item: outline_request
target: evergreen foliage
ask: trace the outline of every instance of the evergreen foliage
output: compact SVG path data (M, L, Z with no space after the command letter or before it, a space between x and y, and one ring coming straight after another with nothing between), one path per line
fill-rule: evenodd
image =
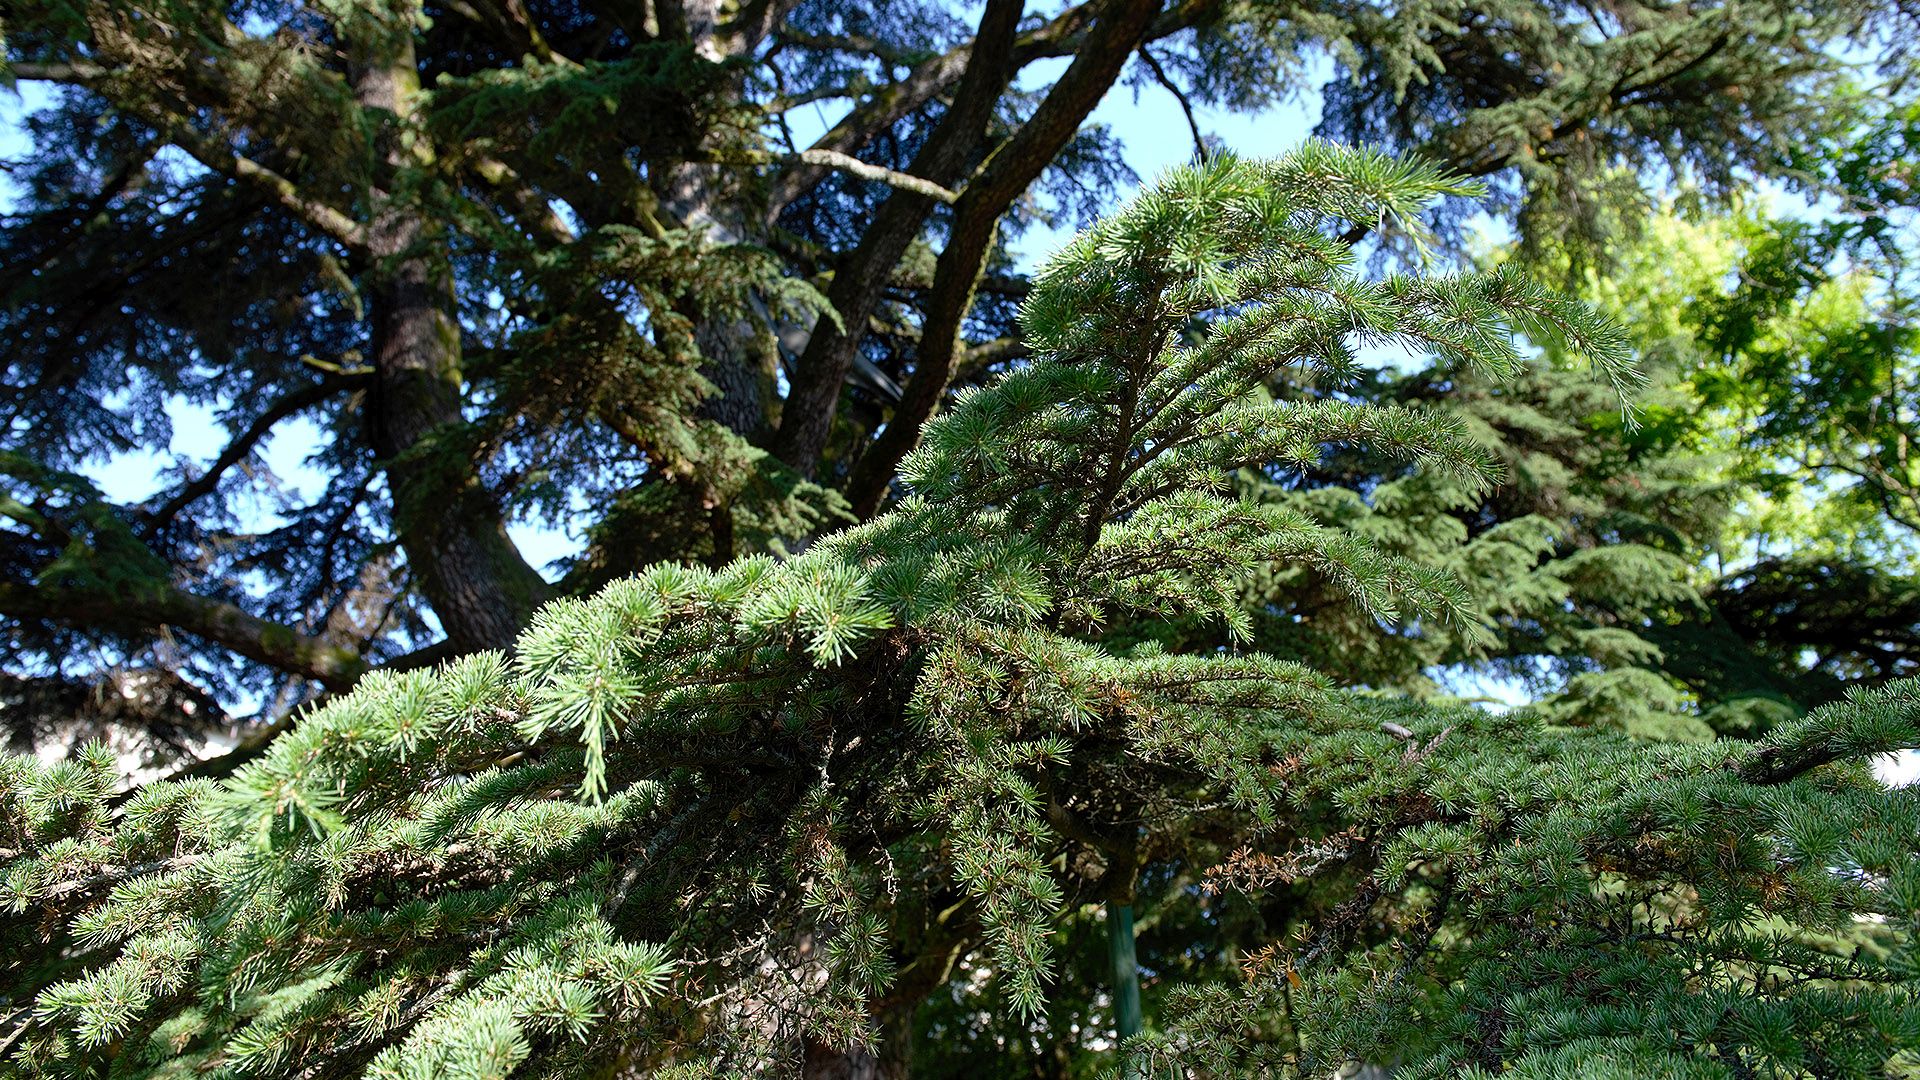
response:
M228 780L157 783L112 809L112 761L96 750L52 767L10 757L0 769L7 998L32 1012L12 1034L6 1067L23 1076L149 1075L459 1077L754 1071L898 1032L969 953L992 978L972 992L1030 1023L1047 1011L1059 930L1145 891L1191 918L1256 929L1264 948L1211 952L1130 1053L1195 1074L1323 1075L1351 1060L1397 1064L1415 1075L1884 1075L1920 1047L1913 930L1920 913L1920 799L1873 783L1864 760L1920 741L1920 691L1907 682L1858 693L1747 743L1646 745L1535 713L1428 707L1336 689L1325 674L1257 649L1246 583L1283 567L1327 582L1371 618L1485 633L1461 581L1366 535L1233 489L1250 467L1314 468L1357 445L1410 463L1432 481L1480 491L1499 463L1457 414L1354 400L1288 401L1265 392L1278 369L1350 380L1355 342L1400 342L1493 375L1519 368L1512 332L1563 343L1623 386L1631 380L1619 328L1508 270L1365 279L1341 235L1473 188L1429 167L1316 143L1272 162L1222 158L1174 172L1050 261L1020 312L1035 358L955 402L903 468L910 493L894 510L780 561L755 556L715 569L665 564L541 608L510 656L484 651L427 671L377 672L307 716ZM1200 649L1110 636L1141 619L1216 621L1228 636Z
M178 670L226 703L269 701L270 720L381 665L415 666L511 643L543 599L581 595L660 559L720 566L737 555L783 552L885 506L929 416L1032 352L1016 314L1032 283L1014 272L1013 246L1034 223L1086 222L1130 176L1117 134L1088 119L1120 82L1190 108L1253 111L1314 99L1307 81L1331 58L1320 130L1347 141L1414 150L1489 182L1501 210L1518 210L1525 239L1628 233L1662 160L1718 193L1758 176L1817 176L1822 191L1860 179L1785 150L1853 143L1855 55L1903 62L1912 13L1869 0L1804 5L1738 0L1689 5L1511 0L1315 4L1276 0L1084 0L1045 10L1006 0L959 10L948 0L327 0L22 1L0 11L0 84L32 90L0 220L0 333L7 345L0 403L0 657L15 674L91 677L121 666ZM564 567L534 567L507 528L527 521L578 531L587 547ZM158 482L114 497L67 480L136 461ZM311 441L311 490L276 476L267 447ZM1422 230L1388 219L1354 223L1389 253L1417 250ZM176 454L174 420L186 414L220 431L223 445ZM1868 162L1865 188L1898 196L1899 186ZM1889 128L1872 153L1896 161L1906 144ZM1421 210L1455 225L1470 199ZM816 108L836 121L807 142Z

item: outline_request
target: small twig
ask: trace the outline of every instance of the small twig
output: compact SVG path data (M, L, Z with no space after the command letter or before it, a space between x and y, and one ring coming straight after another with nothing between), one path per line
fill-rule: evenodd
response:
M708 163L720 165L802 164L839 170L858 177L931 198L950 206L960 198L957 192L922 177L872 164L846 153L832 149L812 148L797 153L741 152L722 152L705 159Z
M886 184L893 187L927 196L950 206L958 200L959 194L932 181L903 172L871 164L847 154L827 149L810 149L793 156L798 162L835 168L861 178Z
M1187 96L1170 77L1159 61L1146 46L1142 45L1138 52L1156 81L1174 97L1183 112L1194 143L1194 155L1197 162L1204 164L1208 159L1208 153L1204 137L1197 122L1195 110Z
M101 887L115 885L122 881L147 874L187 868L206 858L201 853L138 864L123 868L108 868L82 878L76 879L51 888L37 902L43 905L51 905L72 896L89 892Z

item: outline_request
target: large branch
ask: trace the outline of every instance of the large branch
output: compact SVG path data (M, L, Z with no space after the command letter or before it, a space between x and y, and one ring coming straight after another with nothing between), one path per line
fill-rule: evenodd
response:
M364 251L367 236L362 224L275 170L194 129L178 118L148 116L167 140L212 171L254 188L300 221L355 252ZM69 62L18 62L7 65L5 70L17 79L58 82L89 87L112 96L108 84L115 80L142 79L140 72L125 68L113 68L89 61L78 60ZM230 39L246 36L230 23L221 23ZM191 70L200 77L209 78L213 65L198 65ZM151 111L137 107L129 110L137 115ZM202 102L218 112L219 106Z
M933 207L933 196L902 184L878 210L849 261L836 272L829 296L839 319L820 317L795 368L792 385L771 451L804 475L811 475L830 434L843 386L868 320L889 285L889 273L920 233ZM1025 0L990 0L983 14L968 69L951 106L910 165L910 171L940 190L963 172L985 135L994 109L1013 76L1012 45Z
M813 143L810 149L854 154L879 134L955 86L967 72L975 42L971 41L913 67L905 79L877 90ZM1016 70L1040 60L1082 53L1093 41L1095 21L1102 5L1096 0L1071 6L1046 23L1016 38L1012 61ZM805 161L776 179L769 196L765 220L774 222L785 207L821 181L830 171L821 164ZM1174 5L1150 25L1143 40L1157 40L1194 25L1217 8L1220 0L1188 0ZM819 39L800 34L786 34L796 44L831 48L848 43L843 39Z
M0 613L14 618L109 628L122 631L149 632L170 626L277 670L314 680L333 690L347 689L367 668L359 653L255 616L232 604L195 595L173 586L155 586L112 594L102 591L50 586L0 584Z
M364 252L367 248L367 232L361 223L322 200L302 191L293 181L270 168L216 143L182 125L174 125L168 136L169 140L209 169L260 191L292 216L354 252Z
M107 73L107 69L88 61L58 62L44 62L18 61L6 65L6 71L16 79L30 81L44 81L68 84L84 84L98 79Z
M961 329L991 248L1000 217L1058 155L1117 78L1126 61L1152 28L1160 6L1158 0L1111 0L1066 71L1025 125L992 155L957 201L947 244L938 261L924 319L922 343L914 373L885 429L857 462L846 491L857 515L871 516L883 500L898 463L918 442L921 429L946 392L961 346Z

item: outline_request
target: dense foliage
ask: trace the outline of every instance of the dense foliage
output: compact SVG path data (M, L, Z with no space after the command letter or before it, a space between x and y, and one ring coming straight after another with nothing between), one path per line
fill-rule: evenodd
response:
M720 566L736 555L781 552L881 508L930 415L1030 351L1013 314L1030 284L1014 272L1007 242L1035 220L1084 221L1126 175L1117 134L1086 120L1113 86L1244 111L1309 97L1308 74L1331 63L1320 129L1342 141L1412 149L1491 184L1499 211L1520 215L1526 238L1611 235L1607 210L1662 181L1658 161L1718 193L1756 175L1805 176L1804 151L1850 143L1869 103L1847 58L1900 39L1906 16L1879 3L1356 3L1094 0L1031 14L1016 0L960 11L946 2L456 0L31 2L7 6L0 77L51 92L23 125L32 158L9 166L10 199L0 230L0 334L7 342L0 428L0 647L16 673L84 680L127 666L180 670L228 704L261 702L270 719L375 667L416 666L511 642L544 598L579 595L660 559ZM532 567L505 527L529 519L578 530L586 549L564 568ZM314 431L318 486L304 492L270 470L262 450L286 431ZM86 478L109 461L159 464L150 492L111 499ZM183 409L216 417L226 445L175 459L170 444ZM1400 252L1412 234L1390 220L1352 226ZM1451 239L1473 203L1452 199L1434 208Z
M1916 1066L1915 920L1920 917L1920 797L1874 783L1866 759L1920 741L1920 688L1903 681L1853 693L1748 743L1644 743L1526 709L1503 715L1342 691L1309 668L1261 651L1244 590L1278 566L1328 584L1370 615L1483 641L1482 622L1456 577L1366 536L1233 488L1249 467L1313 469L1347 446L1409 462L1430 482L1477 489L1499 464L1466 422L1441 409L1269 394L1276 371L1309 370L1330 386L1353 380L1353 342L1399 341L1491 378L1520 370L1513 332L1589 357L1615 402L1632 375L1619 328L1508 269L1371 279L1355 273L1347 229L1471 189L1426 167L1315 143L1271 163L1224 158L1172 174L1051 260L1020 311L1034 358L955 402L903 469L910 493L896 508L781 561L751 557L714 570L666 564L539 610L510 657L486 651L426 672L376 673L304 719L228 780L156 783L111 811L112 761L97 751L49 768L10 758L1 774L10 995L32 1011L11 1037L9 1067L23 1075L474 1076L753 1071L833 1058L878 1033L900 1055L923 1002L941 997L1037 1027L1053 1019L1056 945L1088 912L1153 896L1163 920L1213 927L1188 937L1189 972L1162 971L1157 1030L1129 1045L1139 1060L1193 1072L1322 1076L1349 1062L1391 1063L1410 1075L1875 1076ZM1198 620L1226 628L1220 647L1186 648L1119 630ZM965 1031L930 1053L968 1054Z
M1020 0L32 0L0 6L0 80L28 92L0 195L0 725L17 757L0 766L0 1074L447 1075L805 1071L817 1077L1097 1075L1145 1010L1133 1066L1317 1076L1362 1064L1420 1075L1912 1075L1913 798L1876 787L1864 762L1913 738L1920 641L1920 357L1913 328L1915 11L1878 2L1087 0L1029 11ZM1089 119L1125 92L1178 99L1201 167L1174 175L1028 278L1014 252L1033 225L1088 224L1132 178L1119 132ZM1314 144L1278 162L1233 161L1204 130L1214 112L1316 109L1323 136L1422 156L1440 169ZM538 568L515 524L571 529L579 554ZM1520 693L1531 706L1491 715L1458 698Z

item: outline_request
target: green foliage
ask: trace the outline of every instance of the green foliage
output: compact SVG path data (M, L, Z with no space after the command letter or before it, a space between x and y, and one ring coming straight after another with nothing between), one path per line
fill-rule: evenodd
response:
M1291 1063L1301 1051L1322 1070L1348 1059L1401 1062L1412 1075L1446 1076L1479 1070L1517 1075L1874 1075L1920 1037L1912 993L1912 919L1901 884L1912 871L1916 799L1879 788L1858 763L1813 777L1813 765L1906 744L1914 737L1916 690L1904 685L1822 710L1753 753L1717 745L1659 747L1539 729L1532 717L1377 706L1411 733L1402 752L1387 744L1346 761L1315 756L1304 783L1352 793L1352 821L1381 839L1376 859L1344 903L1350 927L1383 917L1395 932L1342 954L1338 920L1254 960L1245 986L1192 991L1190 1018L1153 1042L1152 1054L1185 1062L1195 1053L1229 1054L1235 1027L1266 1014L1294 1017L1299 1039L1263 1048L1268 1060Z
M1271 398L1276 370L1350 378L1353 341L1402 343L1495 375L1518 369L1511 330L1567 341L1624 381L1622 334L1612 323L1524 283L1512 272L1366 280L1335 235L1467 189L1433 169L1316 143L1274 162L1221 159L1176 172L1073 244L1041 273L1021 316L1039 353L935 422L905 471L914 493L895 510L782 561L750 557L713 570L665 564L542 609L510 657L485 652L427 671L376 674L309 714L227 781L156 784L112 816L104 761L0 767L9 999L34 1003L7 1061L21 1076L355 1073L386 1077L548 1075L662 1066L719 1073L791 1068L804 1040L839 1048L872 1039L889 994L910 1006L942 989L958 955L992 973L983 991L1024 1023L1042 1015L1085 906L1145 894L1178 913L1257 929L1269 948L1209 955L1137 1050L1196 1071L1322 1075L1349 1060L1394 1061L1427 1076L1476 1069L1551 1076L1569 1069L1873 1075L1920 1039L1911 987L1920 802L1872 783L1861 759L1920 741L1920 692L1904 682L1816 712L1758 744L1639 744L1608 732L1344 693L1309 667L1248 647L1247 582L1288 570L1326 581L1372 619L1440 624L1467 638L1480 618L1456 579L1363 534L1233 490L1244 469L1311 469L1363 444L1462 491L1481 492L1497 463L1459 418L1426 408ZM1188 649L1107 636L1146 619L1222 626L1227 643ZM1873 951L1841 952L1825 937L1874 918Z
M0 14L0 86L27 91L9 123L32 149L12 165L0 237L0 327L8 344L0 443L54 471L159 461L150 497L92 508L139 538L180 595L135 603L81 574L59 596L41 585L66 546L48 517L0 521L7 627L0 654L15 669L82 675L120 664L181 668L225 702L275 699L288 676L345 686L344 667L378 666L420 649L506 648L542 598L579 595L661 559L719 565L740 554L785 552L887 501L897 464L954 386L979 386L1025 354L1015 244L1034 222L1087 224L1132 177L1120 133L1087 120L1111 85L1176 96L1198 116L1318 101L1322 131L1355 143L1416 151L1488 182L1497 210L1517 210L1525 243L1630 234L1666 164L1719 194L1763 178L1816 178L1882 202L1902 200L1911 121L1856 131L1873 95L1851 82L1862 54L1903 64L1912 13L1865 0L1796 8L1757 2L1567 4L1556 0L1400 0L1316 5L1255 0L1084 0L1022 20L938 0L720 3L711 17L606 0L367 0L123 3L118 0L20 0ZM1342 235L1372 235L1384 256L1429 254L1428 224L1455 247L1474 201L1452 192L1433 202L1374 205ZM1451 287L1465 320L1490 303L1531 333L1552 298L1514 274ZM532 520L588 541L564 580L550 583L517 552L506 527ZM264 447L290 430L315 443L319 489L275 476ZM215 456L175 452L171 420L189 412L217 420L227 446ZM905 174L976 192L966 224L899 183ZM1340 198L1367 198L1401 166L1384 159ZM921 333L950 324L960 333L953 365ZM1087 78L1057 79L1066 55L1088 56ZM1854 241L1877 244L1898 228L1886 215ZM1336 71L1320 95L1301 92L1329 58ZM808 146L816 109L836 120ZM1498 350L1498 336L1452 347Z

